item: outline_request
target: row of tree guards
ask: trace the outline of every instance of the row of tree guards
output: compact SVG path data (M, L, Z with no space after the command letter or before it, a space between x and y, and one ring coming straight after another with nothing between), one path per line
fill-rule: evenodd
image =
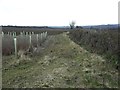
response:
M6 35L4 34L9 35L14 37L15 36L17 36L17 32L8 32L6 33L2 32L2 36ZM18 33L21 35L31 35L36 33L32 32L23 32L25 31Z
M17 49L17 37L19 37L19 35L22 36L20 35L29 36L29 44L30 42L29 46L31 46L32 42L32 35L35 35L36 37L37 43L37 47L38 45L39 35L41 39L41 40L46 38L47 36L47 32L43 32L39 34L35 34L34 32L20 32L18 36L16 32L8 32L4 34L4 32L2 32L2 37L4 37L6 35L12 36L14 40L14 44L15 52L14 50L16 58L17 56L17 52L18 54Z

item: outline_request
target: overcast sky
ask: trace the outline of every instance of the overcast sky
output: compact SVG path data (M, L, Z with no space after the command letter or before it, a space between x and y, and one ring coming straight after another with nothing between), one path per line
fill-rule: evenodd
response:
M120 0L0 0L0 25L12 25L35 26L68 26L69 24L72 20L76 22L76 25L91 25L110 24L117 24L118 22L118 1Z

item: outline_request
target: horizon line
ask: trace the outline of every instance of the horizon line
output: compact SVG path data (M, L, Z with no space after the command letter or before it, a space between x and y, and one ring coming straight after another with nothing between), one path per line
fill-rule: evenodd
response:
M23 26L28 27L26 26L31 27L68 27L70 25L59 26L55 25L57 26L50 25L46 26L48 25L40 25L42 26L34 25L0 25L1 26ZM94 26L107 25L120 25L118 23L116 24L99 24L95 25L97 24L91 25L74 25L77 26Z

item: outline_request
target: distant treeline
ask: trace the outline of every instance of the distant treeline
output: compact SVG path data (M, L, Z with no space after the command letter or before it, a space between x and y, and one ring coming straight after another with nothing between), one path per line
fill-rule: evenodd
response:
M4 27L8 27L21 28L51 28L47 26L13 26L9 25L7 26L2 26L4 29Z

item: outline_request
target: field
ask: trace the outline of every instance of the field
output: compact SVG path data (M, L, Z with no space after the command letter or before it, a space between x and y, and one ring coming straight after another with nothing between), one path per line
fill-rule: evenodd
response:
M3 44L4 50L2 47L4 54L3 52L2 63L2 84L3 88L62 88L114 88L118 88L118 61L117 56L119 51L117 50L118 46L117 38L118 35L116 31L108 31L110 30L104 31L100 31L92 30L88 31L83 29L77 30L79 29L75 30L65 29L66 30L58 29L40 29L39 31L37 28L35 32L32 28L31 31L27 28L28 32L34 31L35 34L32 37L32 45L29 45L29 36L28 34L28 39L25 41L21 40L21 45L20 42L17 46L18 50L18 54L16 58L15 56L14 49L14 43L9 44L14 40L9 38L3 39ZM8 28L8 27L2 30L9 30L4 33L12 32L16 29L18 39L20 37L19 33L27 29L23 28L17 29ZM36 41L36 34L40 34L44 32L48 32L46 37L42 42L41 37L40 35L39 37L39 42ZM26 53L30 46L33 50L30 49L29 53ZM11 52L12 50L12 53L8 53L8 51ZM27 47L27 49L23 48L23 47ZM9 41L4 41L7 40ZM22 54L19 53L21 52Z

